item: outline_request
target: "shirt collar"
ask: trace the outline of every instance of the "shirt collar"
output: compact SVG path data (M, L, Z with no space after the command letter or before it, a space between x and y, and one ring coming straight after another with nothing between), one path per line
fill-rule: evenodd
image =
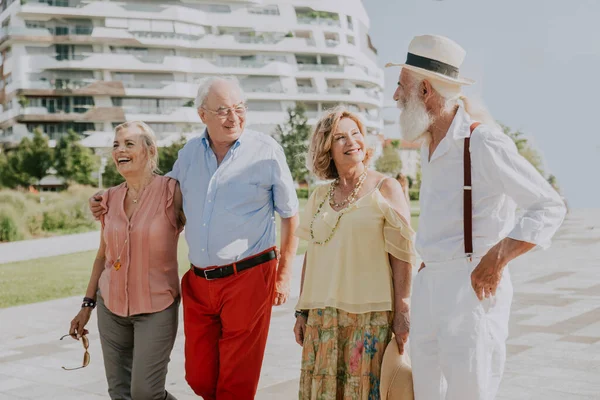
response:
M462 106L459 105L458 109L446 135L438 145L434 153L431 157L428 153L429 145L429 140L423 141L422 150L426 156L430 158L429 163L441 157L449 151L450 147L451 139L456 141L468 137L470 133L470 129L471 119Z
M205 149L207 149L210 147L209 136L207 128L206 127L201 136L201 139ZM234 150L238 148L243 140L245 130L244 130L232 148Z
M449 129L447 136L451 136L455 140L463 139L469 136L470 132L471 119L467 112L464 109L464 107L459 105L457 112Z

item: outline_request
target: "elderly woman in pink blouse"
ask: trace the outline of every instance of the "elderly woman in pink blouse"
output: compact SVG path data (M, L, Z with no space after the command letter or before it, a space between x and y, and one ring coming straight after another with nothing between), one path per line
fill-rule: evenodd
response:
M98 323L110 398L115 399L176 399L164 389L167 369L178 326L179 288L177 249L179 235L185 222L182 209L182 195L177 181L156 174L158 155L154 134L149 126L142 122L134 121L119 125L115 129L112 157L125 182L104 192L102 202L105 212L101 217L102 230L100 244L85 297L80 311L72 321L69 334L78 339L87 332L85 328L94 307L98 304Z

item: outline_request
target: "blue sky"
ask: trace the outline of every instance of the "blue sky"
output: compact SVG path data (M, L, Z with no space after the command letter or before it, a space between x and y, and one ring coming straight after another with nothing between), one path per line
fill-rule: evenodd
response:
M468 52L460 74L477 80L476 84L464 92L482 99L496 119L514 129L523 131L543 155L547 171L557 176L559 184L571 207L600 208L600 130L599 126L600 62L600 0L362 0L371 20L371 37L378 50L380 66L389 61L404 61L408 45L413 36L429 33L447 36L461 44ZM386 102L391 99L400 69L390 68L385 71L385 90Z

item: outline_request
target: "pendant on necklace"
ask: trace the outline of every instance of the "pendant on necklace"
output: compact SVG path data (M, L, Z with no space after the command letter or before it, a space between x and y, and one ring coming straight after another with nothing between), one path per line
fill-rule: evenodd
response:
M134 199L132 200L134 204L137 204L138 200L136 199Z
M113 265L113 266L117 272L121 267L121 265L120 260L117 260Z

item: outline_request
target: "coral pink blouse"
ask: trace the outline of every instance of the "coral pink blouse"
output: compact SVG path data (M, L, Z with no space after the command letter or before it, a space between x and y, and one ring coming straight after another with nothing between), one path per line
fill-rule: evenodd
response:
M178 238L182 228L178 227L177 214L173 202L177 181L163 176L156 176L140 195L138 208L128 220L124 207L124 202L127 191L126 182L104 192L101 204L104 210L101 220L106 248L106 264L99 281L100 293L108 309L116 315L123 316L157 312L165 309L179 296L179 283L177 253Z

